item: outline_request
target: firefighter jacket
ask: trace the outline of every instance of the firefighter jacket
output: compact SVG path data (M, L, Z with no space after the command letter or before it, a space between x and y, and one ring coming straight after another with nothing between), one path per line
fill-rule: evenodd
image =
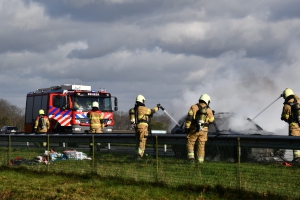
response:
M42 133L47 132L50 127L50 123L48 117L43 115L39 115L36 119L35 122L34 129L38 132Z
M185 126L187 129L192 128L196 128L196 123L194 123L196 116L196 114L199 109L199 104L202 107L207 107L206 112L206 118L204 123L204 127L208 127L209 123L213 123L214 121L214 116L212 111L206 104L201 102L202 103L195 104L191 106L188 112L188 114L185 122Z
M282 108L281 120L285 121L286 122L291 126L295 126L299 124L296 123L298 122L297 119L298 116L294 116L295 114L292 109L291 103L292 104L294 102L295 98L297 102L300 103L300 100L298 96L296 95L295 95L291 98L287 98L284 103L283 110Z
M157 106L152 109L148 108L144 106L138 106L137 111L137 124L146 125L148 125L150 123L150 119L152 115L158 111L160 109Z
M90 110L87 114L88 119L89 117L90 123L90 128L93 129L101 128L103 129L104 127L104 123L102 122L103 118L104 117L102 112L99 110Z

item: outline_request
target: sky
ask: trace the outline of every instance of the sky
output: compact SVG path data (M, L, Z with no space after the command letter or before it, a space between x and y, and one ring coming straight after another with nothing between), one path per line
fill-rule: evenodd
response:
M55 0L48 1L32 0L0 0L0 19L1 23L0 36L0 97L21 108L25 108L26 94L37 89L64 84L72 84L89 85L96 90L103 87L114 96L118 97L119 110L126 112L134 105L136 96L142 94L146 99L146 106L151 108L160 103L168 114L177 121L188 112L190 106L198 102L200 95L206 93L211 97L210 107L217 112L235 112L252 119L263 110L269 108L254 119L263 129L282 135L288 135L287 124L280 120L283 103L283 99L279 97L285 88L291 88L296 94L300 94L300 11L300 0L255 0L251 1L225 0L214 1L194 0Z

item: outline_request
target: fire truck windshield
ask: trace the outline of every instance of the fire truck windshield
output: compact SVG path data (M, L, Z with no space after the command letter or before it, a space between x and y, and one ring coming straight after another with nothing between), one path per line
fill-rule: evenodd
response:
M76 110L88 111L92 109L92 103L96 101L99 105L99 110L104 111L112 111L111 98L111 97L90 96L89 96L73 96L72 99L73 109Z

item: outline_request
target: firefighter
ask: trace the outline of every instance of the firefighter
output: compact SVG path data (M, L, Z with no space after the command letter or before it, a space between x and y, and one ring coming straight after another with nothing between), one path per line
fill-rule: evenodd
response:
M284 98L284 105L282 110L281 119L289 124L289 135L292 136L300 136L300 130L299 126L300 122L300 100L298 96L289 88L286 88L283 92L281 96ZM293 150L293 158L294 160L298 158L300 158L300 150Z
M202 94L199 99L199 103L192 105L189 110L187 116L185 123L186 130L187 136L187 150L188 158L190 162L194 162L195 161L194 150L194 146L196 141L198 142L197 155L198 160L199 164L204 162L205 152L205 143L207 140L208 128L209 124L214 122L214 117L213 112L210 108L209 106L210 102L210 96L206 94Z
M90 110L87 114L88 119L89 117L90 123L90 133L102 133L104 127L103 118L104 117L102 112L99 109L99 105L96 101L92 103L92 110Z
M104 118L103 114L99 109L99 105L96 101L92 103L92 110L90 110L87 114L88 119L89 117L90 123L90 133L102 133L104 128L104 124L103 119ZM97 151L100 151L100 143L96 143ZM90 150L92 153L93 149L93 144L91 141L90 146Z
M45 113L43 109L40 109L38 112L39 115L37 117L35 121L34 130L35 133L44 133L48 132L49 128L50 128L50 124L49 120L47 116L45 116Z
M78 99L76 97L73 105L73 108L78 109L79 109L80 105L79 106Z
M47 133L50 127L50 123L48 118L45 114L44 110L42 109L41 108L38 112L39 115L37 117L35 121L34 130L35 133ZM43 141L42 146L46 147L47 146L47 142L44 142ZM35 143L36 146L40 146L42 144L38 143Z
M138 95L136 98L135 108L129 110L129 114L131 123L134 128L135 128L136 144L136 155L138 160L142 159L143 156L145 151L146 142L149 132L149 125L152 117L154 113L156 113L159 109L161 107L160 104L156 104L158 105L152 109L146 107L145 104L145 97L142 95Z

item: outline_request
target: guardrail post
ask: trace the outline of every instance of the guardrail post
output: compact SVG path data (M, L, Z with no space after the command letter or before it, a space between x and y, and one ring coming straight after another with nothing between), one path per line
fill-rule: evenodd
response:
M158 138L159 137L155 136L156 140L156 181L158 181Z
M50 144L49 133L47 133L47 149L48 153L47 158L48 161L47 166L47 170L49 173L50 159Z
M5 164L9 165L10 161L10 157L11 145L11 134L9 134L9 138L7 139L9 139L8 144L9 142L8 147L7 163Z
M93 166L92 167L94 171L95 172L96 172L95 165L95 154L94 149L95 145L94 134L92 136L92 164Z
M241 150L240 143L240 139L238 136L238 151L237 149L238 155L238 177L239 183L238 183L240 191L241 189L241 179L240 164Z

